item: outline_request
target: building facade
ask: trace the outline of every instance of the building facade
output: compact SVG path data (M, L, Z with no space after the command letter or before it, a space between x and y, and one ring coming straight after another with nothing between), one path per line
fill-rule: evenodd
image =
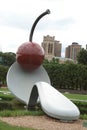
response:
M81 50L81 45L77 44L79 43L73 42L71 46L70 44L67 48L66 46L65 55L66 58L71 58L76 64L78 52Z
M86 51L87 49L87 43L86 45Z
M48 35L43 37L42 47L44 48L45 54L45 58L49 60L52 60L53 57L61 57L61 46L62 46L60 42L60 41L55 40L55 39L54 35L53 37Z

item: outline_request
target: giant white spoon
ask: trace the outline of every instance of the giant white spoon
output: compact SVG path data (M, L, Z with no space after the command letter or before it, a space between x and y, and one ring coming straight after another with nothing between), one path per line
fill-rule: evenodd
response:
M36 82L40 81L44 81L45 82L50 83L50 80L48 75L44 68L41 66L37 69L31 72L26 71L20 67L20 66L16 61L10 68L7 74L7 85L10 91L19 99L27 104L28 104L30 95L32 88Z

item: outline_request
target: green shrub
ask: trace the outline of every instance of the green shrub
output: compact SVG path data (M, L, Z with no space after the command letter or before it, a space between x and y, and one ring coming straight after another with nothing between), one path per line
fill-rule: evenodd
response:
M14 110L17 109L24 109L25 104L21 102L15 98L11 101L11 104Z
M80 114L80 119L84 119L87 120L87 114L82 114L81 116Z
M4 101L5 102L1 101L0 102L0 110L9 110L7 109L12 110L12 106L11 103Z
M83 114L87 114L87 108L81 107L79 109L82 115Z
M9 95L1 93L0 92L0 97L2 100L9 101L14 99L14 96L11 94L7 94Z
M87 114L87 102L82 101L84 102L80 101L73 101L73 102L79 109L81 114Z

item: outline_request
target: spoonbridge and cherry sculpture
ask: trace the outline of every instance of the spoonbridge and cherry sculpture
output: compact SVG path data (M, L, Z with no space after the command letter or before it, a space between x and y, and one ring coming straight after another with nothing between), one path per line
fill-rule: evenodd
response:
M12 65L9 69L7 75L7 85L9 89L20 101L25 103L27 105L27 109L28 109L35 106L38 100L38 98L42 108L42 109L48 116L62 120L69 121L76 120L79 118L80 114L80 112L76 105L74 104L67 98L57 90L51 85L50 79L46 71L42 65L42 63L44 59L45 54L43 49L39 44L32 42L32 38L35 27L39 20L44 16L48 14L50 14L50 10L48 9L39 16L35 21L31 29L29 41L24 43L20 46L19 47L16 54L16 62L12 64Z

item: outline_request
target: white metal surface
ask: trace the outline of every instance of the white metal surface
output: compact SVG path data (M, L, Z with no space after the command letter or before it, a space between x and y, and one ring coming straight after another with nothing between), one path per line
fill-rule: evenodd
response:
M35 84L38 90L38 93L41 105L44 112L48 115L55 118L63 120L77 120L79 118L80 114L79 110L75 104L74 104L67 98L57 90L49 84L45 82L38 82Z
M19 99L27 104L28 104L30 96L31 90L35 83L39 81L42 81L50 83L50 80L48 75L44 68L41 66L37 69L31 72L24 71L16 61L10 68L7 74L7 85L10 91Z

